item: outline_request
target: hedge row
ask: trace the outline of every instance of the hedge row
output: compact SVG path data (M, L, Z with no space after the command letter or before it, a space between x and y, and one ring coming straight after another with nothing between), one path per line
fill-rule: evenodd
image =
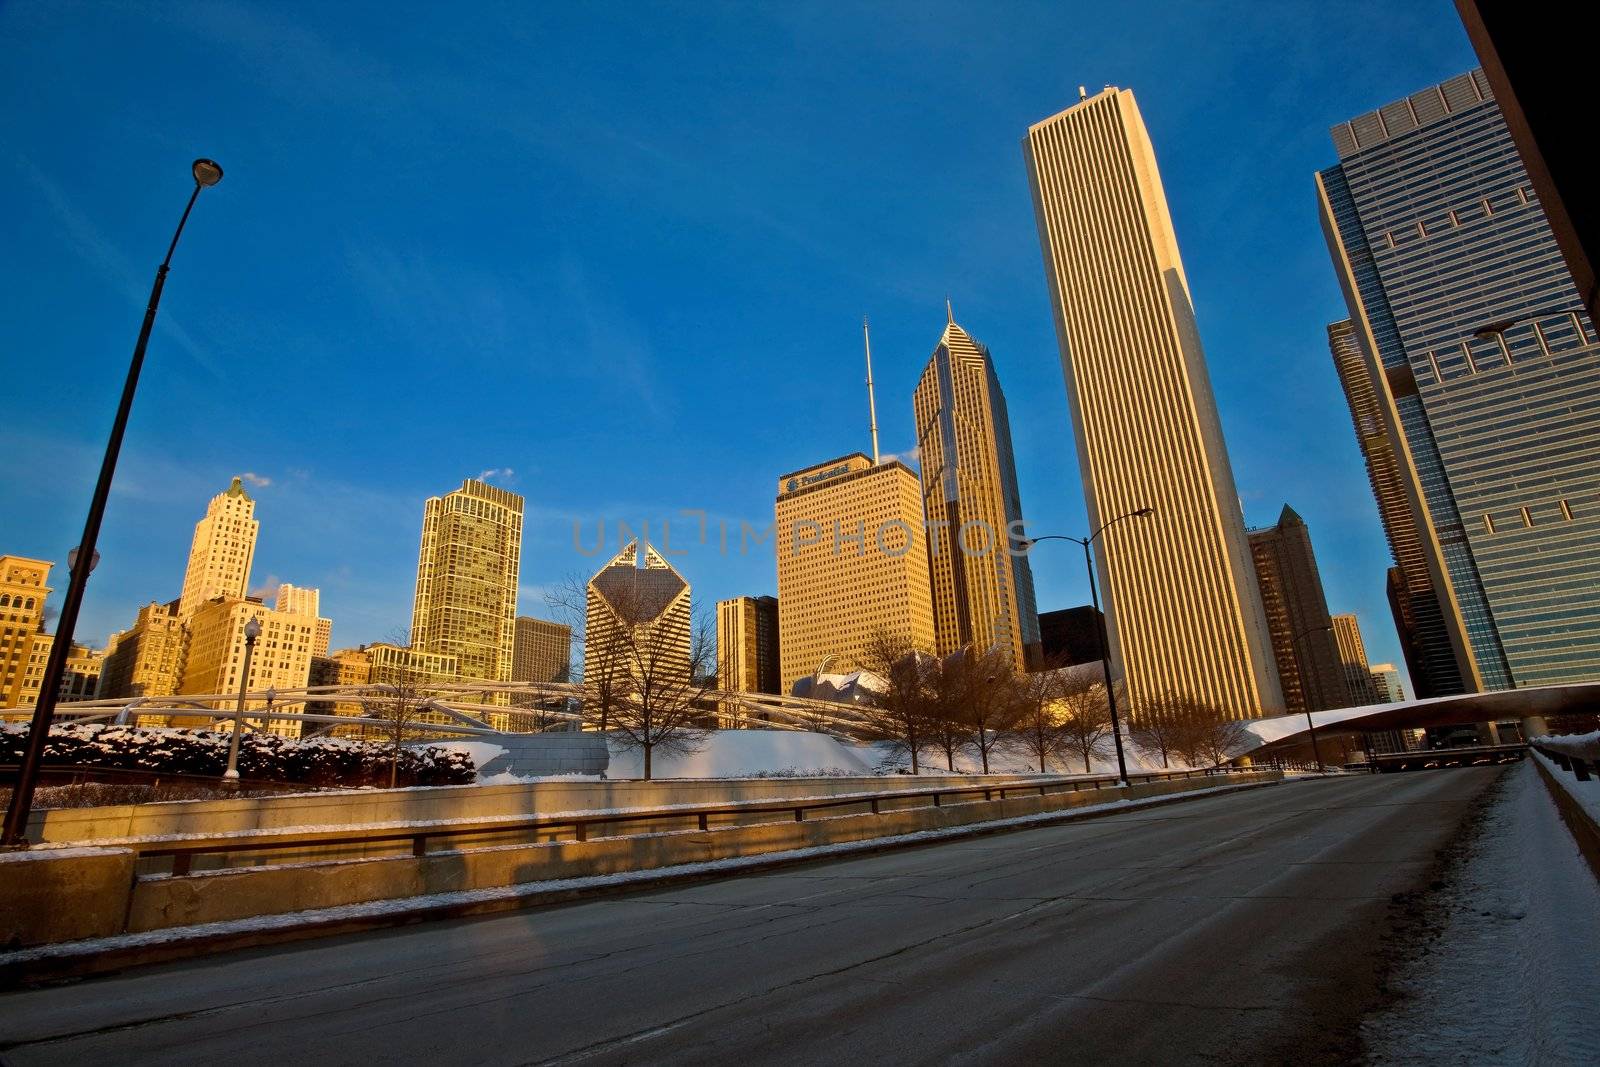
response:
M201 776L221 776L227 765L230 735L224 732L87 724L53 725L43 759L47 766L99 767ZM237 769L243 779L325 785L389 785L391 750L386 745L341 738L290 739L271 734L247 733L241 735ZM425 746L402 748L398 759L398 786L465 784L475 781L475 763L466 753ZM19 764L27 734L26 726L8 725L0 729L0 765Z

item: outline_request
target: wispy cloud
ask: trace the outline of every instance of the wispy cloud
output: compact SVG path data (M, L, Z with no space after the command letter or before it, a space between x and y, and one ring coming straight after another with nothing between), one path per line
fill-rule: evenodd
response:
M59 224L69 244L79 256L99 271L119 290L131 300L142 301L148 296L145 284L119 247L105 235L87 214L75 206L62 188L25 156L15 153L13 161L26 180L35 188ZM157 318L157 328L184 351L199 365L219 380L225 376L210 356L170 313Z
M477 481L487 482L497 478L501 478L510 479L515 473L512 468L507 467L505 468L491 468L481 471L476 477Z
M263 488L271 486L273 482L271 478L254 473L254 472L247 471L240 474L239 476L242 481L252 486L259 488Z
M257 585L249 590L249 596L260 597L269 604L274 602L283 583L281 579L275 574L269 574Z

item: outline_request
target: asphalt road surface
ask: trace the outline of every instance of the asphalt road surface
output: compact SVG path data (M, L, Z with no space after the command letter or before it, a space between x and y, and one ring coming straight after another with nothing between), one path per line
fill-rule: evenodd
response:
M0 1058L6 1064L308 1064L763 1063L935 1064L962 1063L1339 1062L1356 1055L1357 1020L1378 1000L1391 898L1429 879L1436 856L1500 769L1483 768L1298 782L1101 818L577 904L259 949L0 997Z

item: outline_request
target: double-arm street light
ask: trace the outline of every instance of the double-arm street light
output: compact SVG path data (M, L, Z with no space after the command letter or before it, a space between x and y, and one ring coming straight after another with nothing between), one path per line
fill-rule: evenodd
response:
M208 159L197 159L192 165L194 188L164 258L159 265L108 442L80 543L69 559L70 576L15 783L0 832L0 848L17 848L26 846L26 828L38 776L88 577L97 557L95 549L115 469L161 294L175 248L201 189L217 184L222 179L222 167Z
M253 650L262 628L259 618L251 617L243 629L245 645L241 670L240 685L230 742L228 762L222 778L230 784L237 784L240 777L237 766L241 730ZM273 693L269 689L269 710Z
M1051 540L1071 541L1083 547L1102 667L1119 773L1119 783L1127 784L1127 771L1109 659L1109 643L1103 616L1100 611L1093 561L1092 545L1109 527L1130 517L1146 518L1154 514L1154 507L1145 506L1119 515L1107 521L1085 539L1063 535L1049 535L1028 539L1024 542L1029 550L1040 541Z

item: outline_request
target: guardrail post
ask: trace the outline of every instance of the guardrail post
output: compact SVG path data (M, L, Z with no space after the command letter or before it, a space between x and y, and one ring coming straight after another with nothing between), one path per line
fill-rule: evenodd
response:
M1572 763L1573 771L1578 781L1590 781L1591 777L1585 765L1585 761L1580 758L1572 758Z
M419 834L412 837L412 853L414 857L421 857L427 854L427 840L425 836Z
M583 842L587 840L586 829L586 824L582 821L575 821L573 825L574 826L575 840L578 842Z
M933 807L941 807L941 795L937 791L933 793Z
M877 797L873 797L870 801L871 813L876 815L880 813L880 805Z
M804 808L800 807L796 807L794 810L794 821L799 822L804 821Z
M699 830L704 831L708 830L708 815L703 812L698 814L698 826Z
M190 873L192 864L192 854L185 852L174 853L172 860L172 876L177 877L185 876Z
M1571 767L1567 756L1559 751L1553 751L1548 753L1561 769L1566 771L1570 771Z

